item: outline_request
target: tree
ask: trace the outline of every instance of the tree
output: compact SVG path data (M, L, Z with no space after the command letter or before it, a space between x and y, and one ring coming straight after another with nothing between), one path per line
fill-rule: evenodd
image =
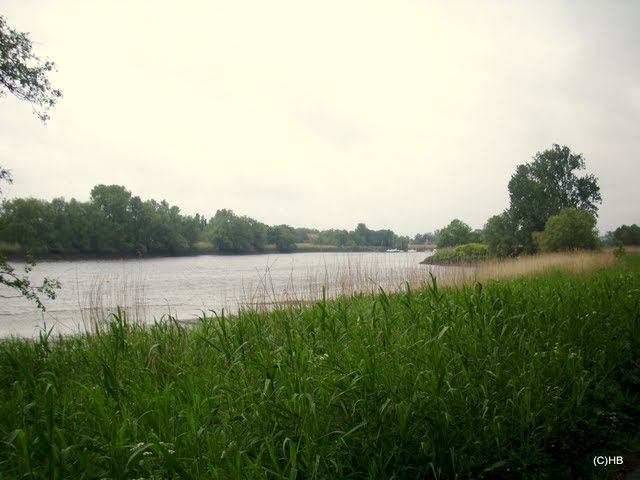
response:
M266 226L258 221L246 216L239 217L231 210L223 209L217 211L215 216L209 221L206 229L203 234L204 238L217 248L220 252L227 253L242 253L258 251L263 249L266 238Z
M605 245L609 247L613 247L616 242L615 241L614 231L607 231L604 235L600 237L601 242Z
M545 226L544 231L535 233L534 238L540 249L545 252L568 251L579 249L585 249L590 250L597 249L600 245L596 228L596 219L592 212L582 209L566 208L561 210L559 214L549 217Z
M276 249L280 252L286 253L294 251L297 247L296 242L296 232L294 228L285 224L268 228L268 241L275 245Z
M382 229L375 231L370 231L369 236L369 246L391 248L397 245L397 237L393 231L389 229Z
M369 245L370 235L372 232L368 229L364 223L358 223L353 235L354 240L357 245Z
M55 68L55 63L48 61L44 61L32 52L32 43L27 34L12 29L8 26L4 17L0 15L0 96L6 96L7 91L20 99L30 102L34 112L43 123L50 119L47 113L49 109L55 105L58 99L62 96L62 91L52 88L47 75Z
M48 111L62 95L60 91L52 88L47 75L56 67L52 62L42 60L32 53L32 45L26 33L22 33L9 28L4 17L0 15L0 97L5 96L9 92L18 98L29 102L38 118L44 123L48 120ZM28 254L27 264L22 274L18 273L14 267L10 265L4 255L0 255L0 284L12 289L17 290L19 295L35 302L39 309L46 310L38 295L44 295L50 298L55 298L55 289L60 287L59 282L45 278L40 286L33 286L28 275L35 263L34 259ZM11 182L10 172L0 166L0 180Z
M470 226L458 219L454 219L450 224L441 230L436 247L440 248L454 246L471 242L472 236L472 230Z
M93 246L97 251L108 252L128 251L132 249L133 239L129 235L133 221L130 202L131 194L124 186L99 184L90 191L90 201L93 212L92 219L94 226Z
M501 214L493 216L488 220L484 227L482 238L484 243L488 246L489 254L501 257L511 256L517 253L517 240L514 233L515 231L514 224L507 210Z
M567 147L554 144L551 149L535 154L533 162L518 166L508 185L510 200L509 212L514 223L518 240L527 252L536 251L532 236L533 232L542 231L548 219L565 208L583 209L597 216L597 207L602 201L596 177L592 175L578 176L573 172L585 169L585 161L582 154L575 154Z
M60 288L60 283L56 280L44 278L40 285L34 285L29 277L29 274L36 263L32 255L28 253L26 258L27 263L22 272L20 272L13 266L8 261L5 255L0 254L0 284L9 289L17 292L16 296L9 293L4 287L0 292L0 298L22 297L35 302L37 307L44 311L45 307L41 299L42 294L43 295L54 300L56 294L55 290ZM44 202L32 199L14 201L25 205L29 208L34 207L41 213ZM11 181L9 174L5 170L0 178ZM5 217L7 202L3 202L3 218ZM8 226L8 221L6 225L2 225L4 232L4 227ZM19 231L13 231L14 236Z
M640 245L640 228L637 224L630 225L632 226L623 225L617 228L613 233L614 242L618 242L624 245Z

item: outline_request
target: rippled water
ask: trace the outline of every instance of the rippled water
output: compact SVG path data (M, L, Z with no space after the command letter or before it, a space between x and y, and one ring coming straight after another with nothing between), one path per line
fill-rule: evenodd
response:
M74 333L90 328L93 322L104 318L119 305L125 307L130 318L148 322L168 313L186 321L195 319L202 311L235 311L242 305L266 306L275 301L313 300L321 297L322 285L326 286L330 295L375 289L379 285L388 290L396 289L403 280L415 280L428 276L428 267L418 263L425 258L425 253L298 253L242 256L206 256L117 260L41 261L30 275L34 283L43 277L60 279L62 286L55 300L45 300L47 311L43 313L36 309L33 303L21 298L0 298L0 336L16 335L33 336L45 325L61 333ZM2 286L0 295L13 295L12 291Z

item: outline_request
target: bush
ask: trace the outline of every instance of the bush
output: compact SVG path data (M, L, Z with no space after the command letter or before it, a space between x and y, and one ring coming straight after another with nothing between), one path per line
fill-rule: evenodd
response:
M458 263L473 262L487 258L489 255L489 249L487 245L476 243L466 243L468 244L459 245L453 248L440 249L433 255L427 258L421 263L428 264L453 264Z
M470 243L456 246L454 252L462 258L471 259L485 258L488 254L488 246L480 243Z
M534 242L543 252L567 251L579 249L592 250L599 248L600 244L596 229L596 220L594 215L590 212L586 210L568 208L560 211L558 215L550 217L547 221L543 232L534 232L533 237Z

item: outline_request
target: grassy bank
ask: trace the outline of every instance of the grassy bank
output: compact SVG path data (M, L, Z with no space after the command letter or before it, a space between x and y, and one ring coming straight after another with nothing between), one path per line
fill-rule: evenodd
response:
M487 246L479 243L469 243L452 247L442 248L438 248L434 254L428 257L421 263L431 265L453 265L474 264L481 261L487 260L491 260Z
M555 478L602 477L607 472L593 468L593 454L626 455L616 442L640 420L640 257L628 256L622 264L586 273L563 272L555 269L511 280L489 281L444 289L434 284L392 295L381 291L302 306L288 305L263 314L247 310L234 317L204 316L195 328L186 328L170 318L145 329L128 323L124 314L117 315L98 335L53 340L44 335L39 341L9 340L0 342L0 478Z

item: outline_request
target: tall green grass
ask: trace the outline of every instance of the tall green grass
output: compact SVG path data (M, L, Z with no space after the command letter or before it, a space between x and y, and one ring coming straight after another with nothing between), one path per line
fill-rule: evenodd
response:
M37 341L13 339L0 342L0 478L231 478L351 478L573 478L603 475L591 463L593 452L611 453L626 428L636 426L640 417L640 261L628 257L626 265L581 275L556 271L515 279L441 290L435 280L425 288L388 295L383 290L331 300L323 299L311 305L286 305L269 312L242 311L235 317L205 311L196 327L187 328L169 316L146 328L128 321L125 311L118 311L104 328L89 336L51 338L45 330Z

